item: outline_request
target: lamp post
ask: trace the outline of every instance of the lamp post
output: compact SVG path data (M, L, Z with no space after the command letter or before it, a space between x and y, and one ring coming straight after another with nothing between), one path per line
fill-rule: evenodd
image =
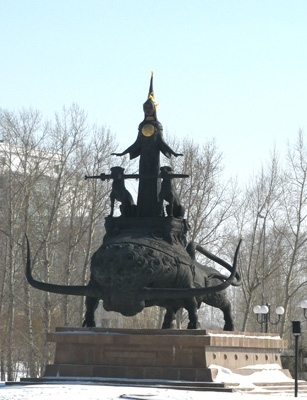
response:
M277 321L271 321L271 307L269 303L264 304L265 292L265 262L266 240L266 222L267 214L262 216L261 212L264 205L258 213L258 218L263 219L263 231L262 266L262 306L258 305L253 308L253 312L256 314L258 323L261 324L261 332L268 333L269 323L273 325L277 325L280 321L281 315L285 314L284 313L284 308L280 306L277 307L275 311L278 317Z
M266 239L266 219L267 215L261 215L261 209L258 213L258 217L263 220L263 239L262 270L262 306L257 305L253 308L253 312L256 314L258 323L261 324L261 332L268 333L269 322L273 325L277 325L280 321L281 315L285 314L284 313L284 307L278 306L275 311L278 317L277 321L271 321L271 308L269 303L264 304L265 292L265 261Z
M258 216L259 218L263 219L263 251L262 270L262 302L264 305L264 301L265 283L265 248L266 242L265 244L266 234L266 216L261 215L259 211Z
M307 300L303 300L300 304L300 306L303 310L304 316L306 320L307 318L306 312L307 306Z
M295 379L294 396L297 397L298 395L298 366L299 350L298 343L299 337L301 334L301 332L300 321L292 321L292 332L295 337Z
M267 304L261 306L257 305L253 308L253 312L256 314L258 323L261 324L261 332L268 333L268 331L269 323L273 325L277 325L280 321L281 316L284 314L284 308L280 306L277 307L275 311L278 317L277 321L272 321L271 318L271 307L269 303L265 303Z

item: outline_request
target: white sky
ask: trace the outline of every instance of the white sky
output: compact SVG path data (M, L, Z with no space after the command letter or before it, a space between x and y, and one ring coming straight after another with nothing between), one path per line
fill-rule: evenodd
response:
M158 117L165 131L182 138L188 136L199 142L214 138L225 157L224 163L229 174L242 178L257 170L274 146L282 153L288 140L294 141L299 129L307 129L307 0L159 0L148 2L141 0L26 0L0 0L0 107L12 110L31 107L41 110L46 117L52 117L54 112L75 102L87 111L90 121L110 128L117 136L123 150L136 139L138 125L143 119L142 105L147 97L151 70L155 72L154 87L156 100L159 104Z

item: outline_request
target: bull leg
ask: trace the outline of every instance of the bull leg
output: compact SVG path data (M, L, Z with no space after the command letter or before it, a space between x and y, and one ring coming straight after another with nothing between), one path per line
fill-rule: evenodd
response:
M96 326L94 316L95 311L97 308L99 303L99 299L92 297L87 296L85 301L86 307L85 319L83 322L82 327L94 327Z
M223 330L226 331L234 331L233 318L232 320L231 309L231 305L229 302L225 307L221 308L222 313L223 311L225 323Z
M209 296L204 299L204 302L209 305L219 309L223 312L224 318L225 323L223 329L225 331L232 331L234 330L234 326L232 317L231 312L231 305L230 301L226 298L225 294L221 293L216 293L214 294Z
M185 308L188 312L189 320L188 327L186 328L191 329L199 329L198 316L197 312L197 308L198 304L195 298L189 298L191 299L186 299L185 304Z
M175 310L171 308L167 308L166 311L166 312L162 326L162 329L175 329L176 327L176 315L177 309L175 312Z

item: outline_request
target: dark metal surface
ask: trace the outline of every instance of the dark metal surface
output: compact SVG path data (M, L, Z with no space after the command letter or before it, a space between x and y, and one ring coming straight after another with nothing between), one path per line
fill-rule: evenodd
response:
M118 157L129 153L131 158L140 157L139 166L139 174L125 176L123 167L113 167L110 174L103 174L85 177L88 179L112 179L111 204L111 213L105 220L106 233L101 246L92 256L90 281L86 287L47 284L34 280L31 274L30 250L28 245L27 278L30 284L39 289L57 293L87 296L86 301L87 309L83 326L88 327L95 326L94 313L99 301L103 299L103 306L108 311L115 311L127 316L134 316L146 307L156 305L167 308L163 328L173 328L176 312L181 308L185 308L189 315L188 329L196 329L198 325L197 310L203 302L221 309L224 314L225 323L224 330L234 330L231 314L231 304L223 292L229 285L240 285L240 278L236 270L236 264L239 247L238 245L232 265L216 256L194 243L187 244L188 222L184 217L184 209L172 183L173 179L188 178L186 174L174 174L172 168L165 166L160 168L160 152L169 157L182 155L172 150L163 139L162 126L156 117L156 106L153 94L153 83L151 78L148 100L144 104L144 121L140 124L137 138L134 144L121 153L115 153ZM231 274L227 276L214 269L198 263L195 256L195 251L200 251L203 255L229 270ZM125 179L139 178L137 205L125 185ZM112 217L116 201L120 203L120 217Z

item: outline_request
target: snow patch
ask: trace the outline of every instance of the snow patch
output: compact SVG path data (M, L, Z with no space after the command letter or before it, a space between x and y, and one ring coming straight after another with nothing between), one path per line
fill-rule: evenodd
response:
M214 382L222 382L226 383L239 384L238 388L239 387L246 387L251 388L255 386L254 383L261 383L266 382L271 383L276 382L280 383L281 382L293 383L294 380L285 375L281 370L275 369L267 369L255 372L247 376L239 374L233 373L230 369L213 364L208 367L211 369L217 369L218 372Z
M280 370L282 369L281 365L277 364L253 364L255 365L251 365L239 368L240 369L246 369L263 370Z
M216 337L224 337L243 338L252 339L271 340L281 340L281 338L279 335L275 336L259 336L245 335L235 334L237 335L231 334L222 334L210 333L210 332L206 335Z

